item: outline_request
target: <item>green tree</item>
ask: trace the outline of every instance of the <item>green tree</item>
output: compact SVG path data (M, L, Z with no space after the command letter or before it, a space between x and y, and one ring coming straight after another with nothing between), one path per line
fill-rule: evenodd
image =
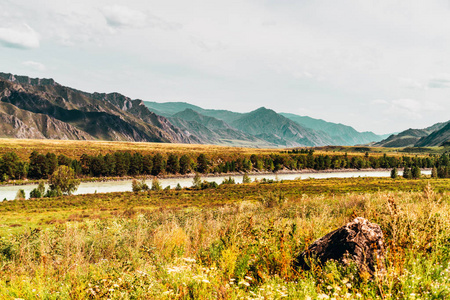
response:
M55 191L61 191L62 194L70 195L77 190L80 183L80 180L76 178L76 175L73 169L63 165L58 167L52 175L50 176L49 181L50 190Z
M192 161L190 157L187 155L182 155L179 161L180 167L180 171L178 171L182 174L186 174L190 172L191 170Z
M152 174L153 164L153 158L152 156L148 154L149 155L144 155L143 160L143 173L148 175Z
M178 157L174 154L169 154L167 161L166 171L169 173L173 174L177 174L180 170L180 165Z
M82 173L82 166L80 162L78 160L74 159L74 161L73 159L70 165L70 169L71 167L77 175L83 174Z
M436 167L433 167L431 173L431 178L438 178L438 174L437 169Z
M23 174L26 170L23 170L23 164L20 160L16 153L12 152L8 152L4 154L3 153L0 168L0 174L4 174L7 176L11 179L19 179L23 177L27 173Z
M405 165L403 172L403 177L406 179L410 179L412 178L412 174L411 169L410 169L406 166Z
M63 165L70 166L70 165L72 161L70 158L62 154L60 154L57 159L58 159L58 165Z
M156 176L162 173L165 168L164 165L164 160L163 156L159 153L157 153L153 158L153 162L152 175Z
M57 156L53 153L48 152L45 157L46 157L46 163L48 167L48 174L53 174L53 173L58 167L58 160Z
M209 163L207 158L205 154L204 155L203 153L199 155L197 159L197 172L202 173L207 173L208 171L208 167Z
M104 175L108 176L112 176L114 175L116 171L115 168L116 170L115 164L116 166L115 157L109 153L104 156Z
M129 174L132 175L138 175L143 173L143 155L137 152L133 154L130 161L130 165Z
M419 167L417 166L413 166L412 170L411 171L412 178L417 179L421 177L421 171Z
M105 174L106 172L104 157L100 154L97 156L92 156L89 163L89 174L90 174L96 177L99 177Z

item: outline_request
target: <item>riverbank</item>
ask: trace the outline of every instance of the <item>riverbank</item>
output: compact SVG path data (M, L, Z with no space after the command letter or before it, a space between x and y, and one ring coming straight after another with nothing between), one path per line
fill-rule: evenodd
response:
M390 177L390 170L383 169L379 170L369 169L365 171L361 170L334 170L310 172L302 171L304 172L279 172L275 173L263 172L254 172L248 175L251 181L266 181L275 182L310 179L313 178L317 179L338 178L367 177ZM130 177L126 178L121 177L116 180L99 180L82 182L74 194L90 194L120 192L130 192L132 189L132 181L139 178ZM192 186L194 174L189 174L182 176L170 176L158 178L162 188L167 188L172 189L177 186L184 188ZM33 189L37 187L37 184L19 185L0 186L0 200L11 200L15 199L17 192L22 189L27 197L27 199ZM243 182L243 173L227 173L225 174L210 174L210 176L201 176L202 181L214 182L219 185L230 178L234 180L234 182L238 184ZM149 186L153 177L140 177L147 181ZM431 171L423 170L422 175L430 175ZM401 175L401 170L398 175Z
M290 170L286 169L275 172L263 172L257 171L247 172L248 175L253 175L260 176L258 175L297 174L302 175L306 174L329 173L343 173L366 172L381 172L388 171L391 169L377 168L378 169L369 168L367 169L336 169L318 170L312 169ZM114 182L127 181L135 179L142 180L140 179L150 180L154 178L163 179L177 179L194 178L195 172L183 175L179 174L170 174L154 176L150 175L131 176L113 177L96 177L80 178L81 182ZM47 180L32 180L26 179L24 180L11 180L7 182L0 182L0 186L17 186L36 185L42 181L47 182ZM227 173L217 173L199 174L203 178L207 178L235 176L243 176L245 172L231 172ZM421 171L432 171L428 168L425 168Z

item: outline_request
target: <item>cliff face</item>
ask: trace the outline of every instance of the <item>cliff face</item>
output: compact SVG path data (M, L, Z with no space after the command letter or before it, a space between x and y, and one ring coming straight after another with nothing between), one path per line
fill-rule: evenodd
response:
M94 93L90 94L59 85L52 79L34 79L23 76L17 76L10 74L0 73L0 122L1 137L33 138L76 139L97 139L119 141L159 142L197 143L198 139L193 135L188 135L172 124L165 118L157 115L147 109L141 100L133 100L117 93L105 94Z

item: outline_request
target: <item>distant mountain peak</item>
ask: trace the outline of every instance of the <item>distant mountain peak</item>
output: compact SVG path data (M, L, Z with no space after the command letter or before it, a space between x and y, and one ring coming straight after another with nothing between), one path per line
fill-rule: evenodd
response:
M55 80L51 78L47 79L35 78L31 78L27 76L22 76L16 75L9 73L4 73L0 72L0 78L2 78L9 81L22 84L26 84L35 86L40 85L50 85L54 86L59 85Z

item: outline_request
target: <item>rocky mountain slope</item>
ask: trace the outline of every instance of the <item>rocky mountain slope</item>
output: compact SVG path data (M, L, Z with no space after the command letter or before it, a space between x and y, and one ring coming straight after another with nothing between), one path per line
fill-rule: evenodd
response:
M429 127L422 129L413 129L411 128L397 134L391 135L386 139L374 144L374 146L381 147L424 147L439 146L445 142L450 139L447 132L450 121L449 122L437 123Z
M352 127L346 125L329 122L320 119L316 119L306 116L299 116L294 114L286 113L279 113L302 126L327 133L331 137L333 144L338 145L358 145L365 144L380 141L388 136L378 135L372 132L359 132Z
M433 132L429 135L420 139L415 145L417 147L431 147L436 146L449 145L450 139L450 122L449 122L443 127Z
M387 137L389 135L377 135L371 132L359 132L349 126L328 122L322 120L285 113L278 114L293 121L298 125L301 126L303 131L310 131L314 132L318 135L316 138L312 137L313 141L319 139L318 145L325 145L322 143L337 145L349 145L366 144L379 141ZM151 110L164 116L169 117L187 109L195 111L204 116L212 117L223 121L234 128L234 124L238 119L242 118L245 114L222 110L205 109L185 102L171 102L161 103L144 101L145 105ZM262 133L259 137L269 141L286 145L286 141L270 131Z
M167 118L178 127L187 132L192 132L196 134L196 136L200 138L202 143L223 144L231 143L238 141L249 143L262 147L265 146L276 146L275 144L267 143L249 134L243 132L232 127L223 121L215 118L203 115L189 108L175 114L171 117Z
M0 129L4 136L23 138L52 138L75 139L94 139L126 141L167 142L192 143L198 142L197 138L185 134L178 128L174 126L165 118L157 115L147 109L140 100L132 100L119 94L89 94L66 87L60 85L51 79L33 79L22 76L0 73L0 103L2 103L2 121L0 125ZM26 125L25 129L17 129L20 122Z
M242 116L231 123L232 126L242 131L272 143L290 147L302 146L303 145L308 146L329 145L333 144L331 139L325 132L317 132L311 129L306 128L286 118L272 110L262 107L249 113L243 114Z

